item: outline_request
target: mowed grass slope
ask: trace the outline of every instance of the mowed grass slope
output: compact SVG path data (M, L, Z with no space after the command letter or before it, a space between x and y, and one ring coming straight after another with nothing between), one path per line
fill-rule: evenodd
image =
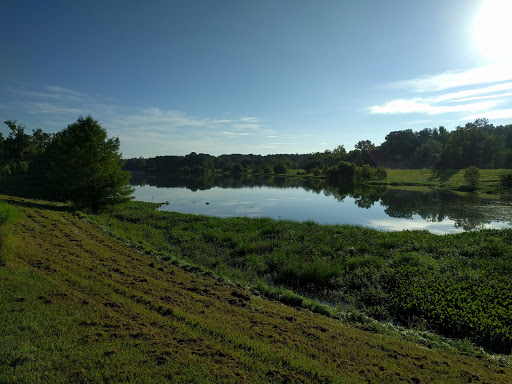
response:
M512 369L486 357L426 348L407 341L364 331L327 317L296 309L256 296L241 288L221 283L211 278L188 272L131 249L58 206L44 202L0 196L22 214L9 228L18 241L3 257L4 265L0 267L0 346L0 383L132 382L136 383L189 382L205 383L212 382L260 383L275 382L338 382L343 383L374 382L447 383L474 382L501 383L512 382Z
M372 181L369 183L376 184L403 185L410 186L427 186L439 188L443 188L456 190L467 185L464 176L465 169L448 170L422 169L387 169L387 176L385 180ZM511 171L507 169L480 169L480 178L478 184L479 191L484 192L495 192L499 187L500 179L500 175Z

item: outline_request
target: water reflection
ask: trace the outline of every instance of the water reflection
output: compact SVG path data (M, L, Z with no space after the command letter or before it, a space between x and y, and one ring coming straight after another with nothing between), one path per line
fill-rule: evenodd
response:
M221 177L213 175L200 179L180 178L158 175L133 175L132 182L136 187L135 195L138 200L170 202L170 206L163 206L162 209L187 213L204 214L225 217L233 216L268 217L302 221L313 220L323 224L356 224L384 230L423 229L439 233L456 232L486 228L509 228L512 215L510 200L475 194L465 194L425 188L402 188L381 186L349 185L342 188L335 188L326 184L320 179L300 179L266 176L253 177L244 175Z

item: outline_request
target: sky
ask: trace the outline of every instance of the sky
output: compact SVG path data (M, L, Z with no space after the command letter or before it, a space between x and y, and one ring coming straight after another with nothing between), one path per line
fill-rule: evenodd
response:
M62 130L82 116L90 115L106 129L109 136L121 139L120 151L125 158L183 155L193 152L216 155L237 153L248 154L307 153L334 149L340 144L350 151L359 140L369 140L379 146L389 132L407 129L418 130L443 126L450 131L478 118L486 118L495 125L512 123L512 52L508 18L512 11L512 0L220 0L114 1L0 0L0 120L18 120L29 133L38 128L51 133ZM3 123L0 131L6 138L9 129Z

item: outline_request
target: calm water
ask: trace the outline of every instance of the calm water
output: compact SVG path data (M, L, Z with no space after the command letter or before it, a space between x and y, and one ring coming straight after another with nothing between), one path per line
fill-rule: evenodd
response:
M203 188L179 186L158 186L151 183L137 185L134 195L137 200L155 202L168 202L161 210L226 217L240 216L249 217L264 217L300 221L312 220L321 224L354 224L381 230L424 229L434 233L450 233L483 228L510 228L512 218L512 203L503 200L486 198L476 195L464 195L443 191L410 191L402 189L381 187L377 188L365 187L361 189L341 192L308 186L279 187L266 185L228 187L210 186Z

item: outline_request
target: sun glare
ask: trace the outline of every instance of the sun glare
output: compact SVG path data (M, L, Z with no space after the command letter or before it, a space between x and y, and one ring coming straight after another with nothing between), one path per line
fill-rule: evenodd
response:
M512 61L512 51L510 23L510 17L512 14L512 0L486 0L479 12L476 18L473 31L474 39L476 46L482 55L487 59L494 62Z

